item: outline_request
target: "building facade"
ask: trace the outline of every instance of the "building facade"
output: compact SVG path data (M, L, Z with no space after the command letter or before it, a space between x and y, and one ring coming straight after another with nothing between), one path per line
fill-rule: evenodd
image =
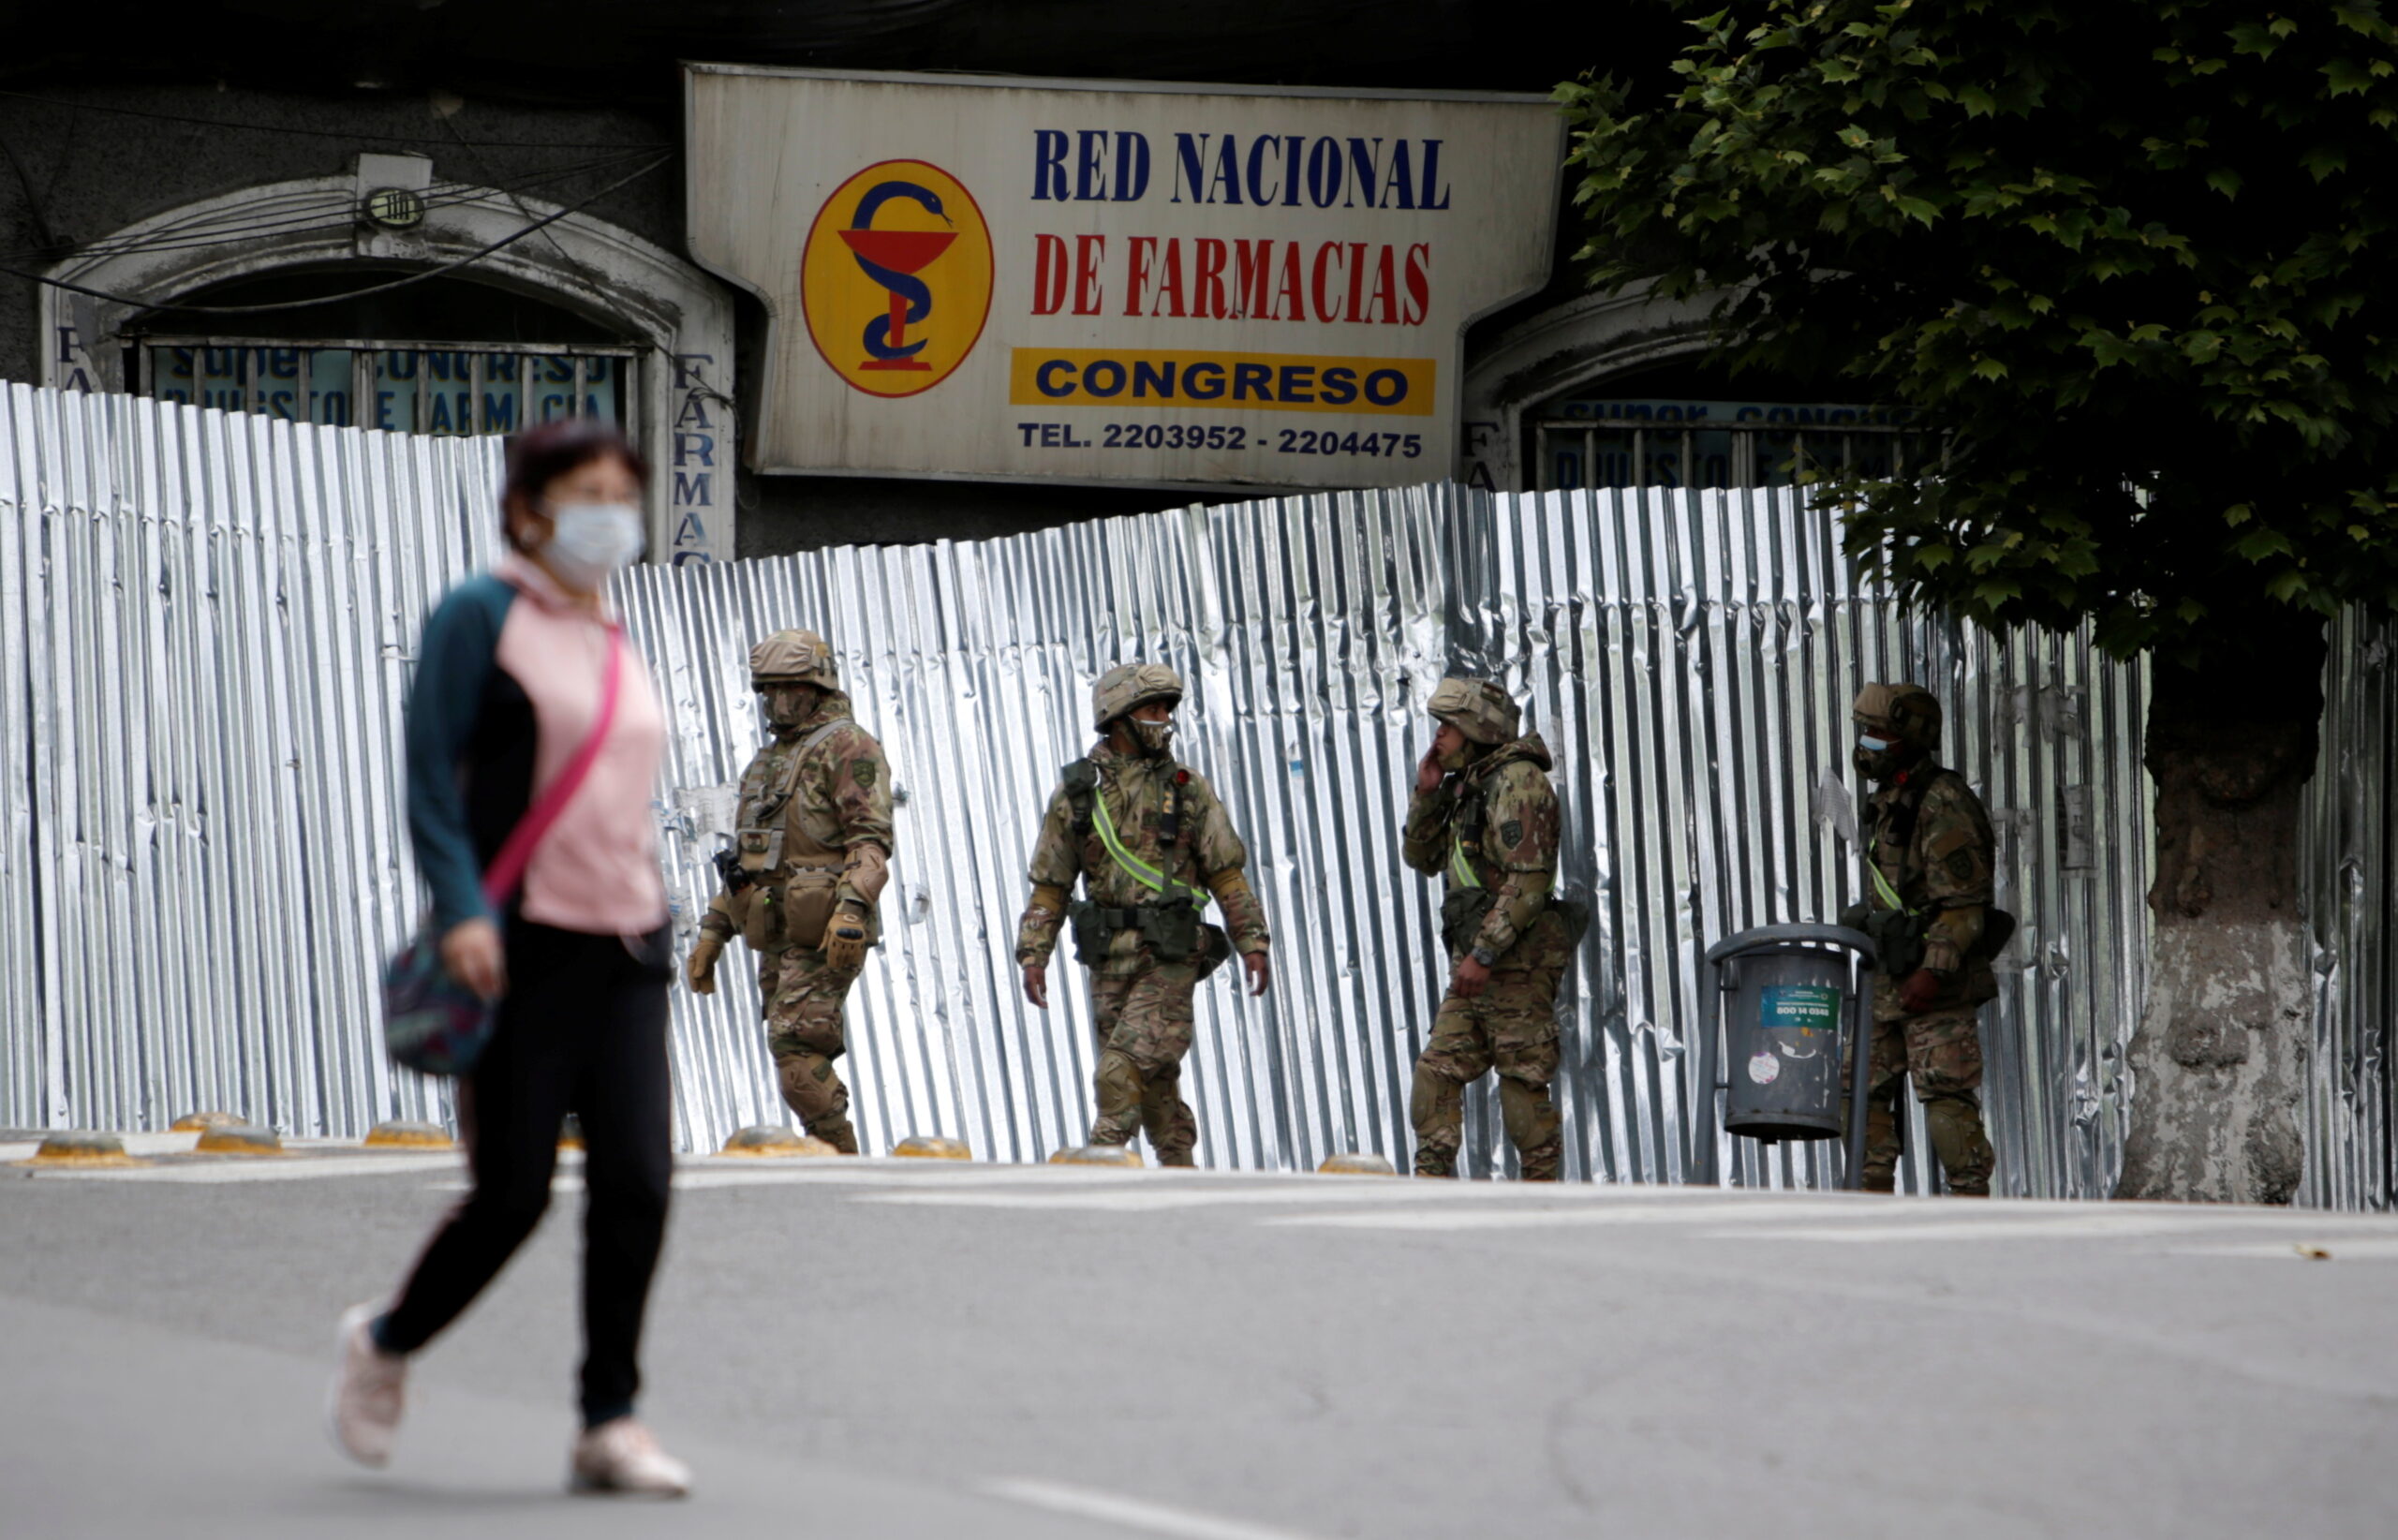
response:
M272 24L236 5L199 7L170 35L128 21L127 54L35 53L0 83L1 377L73 390L126 392L284 419L437 435L503 435L561 414L618 420L653 464L652 551L659 559L711 560L851 541L974 538L1085 517L1248 496L1243 479L1148 483L768 472L753 451L776 315L767 299L694 259L681 62L1220 81L1264 91L1543 91L1576 67L1655 65L1674 44L1668 18L1591 18L1588 7L1236 2L1140 15L1095 3L733 6L675 23L641 6L600 0L573 37L542 37L533 7L391 8ZM1587 236L1557 175L1555 244L1546 286L1463 326L1454 427L1409 470L1509 492L1574 485L1738 485L1785 482L1801 456L1905 456L1919 452L1900 425L1820 401L1806 382L1732 382L1710 365L1703 308L1588 293L1568 257Z

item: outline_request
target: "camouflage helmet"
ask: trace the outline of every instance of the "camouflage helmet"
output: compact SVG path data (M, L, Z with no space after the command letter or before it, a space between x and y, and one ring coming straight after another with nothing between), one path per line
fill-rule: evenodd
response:
M1452 676L1443 679L1428 700L1427 710L1436 719L1457 728L1469 741L1485 745L1497 745L1514 740L1519 733L1520 715L1517 705L1498 683L1488 680Z
M832 690L840 689L836 661L829 644L819 634L806 629L784 629L758 643L750 651L749 665L753 686L762 689L769 685L809 684Z
M1104 733L1111 722L1147 703L1162 700L1177 704L1184 696L1184 685L1172 669L1159 663L1122 664L1103 674L1093 688L1093 730Z
M1875 683L1865 686L1851 707L1854 724L1879 736L1903 741L1934 750L1940 746L1943 714L1938 699L1923 687L1910 683L1885 684Z

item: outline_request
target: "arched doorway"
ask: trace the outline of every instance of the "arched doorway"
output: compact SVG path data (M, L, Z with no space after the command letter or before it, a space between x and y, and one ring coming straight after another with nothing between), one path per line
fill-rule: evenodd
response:
M1480 351L1468 371L1459 478L1490 490L1529 491L1580 487L1765 487L1792 484L1805 466L1835 466L1889 475L1906 475L1937 455L1938 447L1890 408L1858 403L1849 383L1733 371L1716 360L1706 328L1711 295L1671 303L1637 294L1582 297L1529 317Z
M651 551L662 559L726 559L733 549L733 317L731 297L714 279L649 242L603 221L504 191L433 182L430 159L412 155L360 155L353 174L259 185L165 212L105 237L51 269L43 291L44 383L69 389L118 390L287 419L417 433L505 434L551 416L594 413L618 419L653 464Z

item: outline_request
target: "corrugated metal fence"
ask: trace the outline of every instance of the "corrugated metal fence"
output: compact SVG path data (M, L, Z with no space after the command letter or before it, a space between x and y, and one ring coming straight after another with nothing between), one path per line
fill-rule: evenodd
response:
M8 387L0 422L0 1124L155 1129L197 1107L224 1107L299 1133L360 1132L379 1116L429 1116L440 1109L416 1076L393 1072L378 1050L371 1004L379 960L401 942L417 909L401 796L399 722L411 641L426 607L459 574L494 557L493 463L486 444L280 425L254 416Z
M2297 1201L2320 1207L2389 1207L2398 1193L2398 1130L2392 1130L2394 1087L2390 1063L2391 1025L2398 1020L2398 937L2391 923L2398 904L2391 817L2398 785L2398 684L2391 668L2392 629L2350 613L2332 627L2322 754L2307 791L2305 819L2310 837L2302 848L2302 881L2317 986L2306 1114L2307 1169Z
M1620 1180L1678 1180L1685 1161L1698 954L1733 929L1832 914L1853 891L1846 701L1865 679L1915 677L1947 699L1952 758L1983 791L2001 830L2001 900L2023 919L1986 1026L2002 1185L2020 1193L2103 1194L2116 1172L2126 1109L2121 1058L2140 1001L2147 782L2139 759L2142 680L2073 638L1988 636L1910 616L1857 581L1824 518L1784 495L1562 493L1499 498L1436 487L1244 504L1098 522L978 544L838 548L784 559L630 573L618 592L674 723L660 818L680 924L697 917L733 780L760 738L745 651L765 630L807 624L834 637L863 722L886 742L902 802L886 942L852 996L850 1074L869 1147L918 1131L962 1136L984 1157L1034 1160L1083 1135L1093 1055L1084 991L1068 979L1044 1015L1020 1000L1010 955L1027 844L1056 770L1086 747L1088 681L1118 659L1162 659L1192 679L1181 752L1216 782L1242 831L1278 941L1275 992L1252 1002L1223 974L1203 990L1187 1089L1201 1117L1203 1164L1294 1167L1352 1147L1407 1156L1407 1078L1437 996L1432 887L1399 864L1397 833L1431 682L1455 668L1502 673L1557 756L1569 828L1567 875L1596 896L1598 917L1572 985L1561 1081L1573 1173ZM0 697L0 810L9 828L0 912L1 1123L150 1126L215 1103L301 1132L357 1133L379 1116L441 1116L440 1091L389 1070L375 1048L373 973L418 906L401 822L396 726L407 658L426 602L491 554L494 450L12 389L0 430L0 633L12 654ZM2382 1000L2378 848L2330 866L2355 894L2334 946L2373 945L2371 966L2326 964L2324 1076L2314 1126L2322 1199L2377 1202L2388 1192ZM748 971L732 957L715 999L675 994L679 1133L700 1149L746 1121L779 1121ZM2340 845L2380 838L2386 674L2377 662L2340 693L2319 829ZM1724 1169L1745 1183L1816 1181L1811 1150L1738 1146ZM1490 1170L1497 1108L1475 1093L1467 1164Z

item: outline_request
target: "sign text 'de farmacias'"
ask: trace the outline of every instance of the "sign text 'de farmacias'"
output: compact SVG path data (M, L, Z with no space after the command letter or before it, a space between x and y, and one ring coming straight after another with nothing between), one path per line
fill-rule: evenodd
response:
M754 453L761 469L1038 477L1079 481L1399 484L1448 475L1457 437L1457 359L1463 324L1546 279L1558 126L1537 98L1401 98L824 75L697 66L690 73L693 250L703 261L762 293L777 319Z

